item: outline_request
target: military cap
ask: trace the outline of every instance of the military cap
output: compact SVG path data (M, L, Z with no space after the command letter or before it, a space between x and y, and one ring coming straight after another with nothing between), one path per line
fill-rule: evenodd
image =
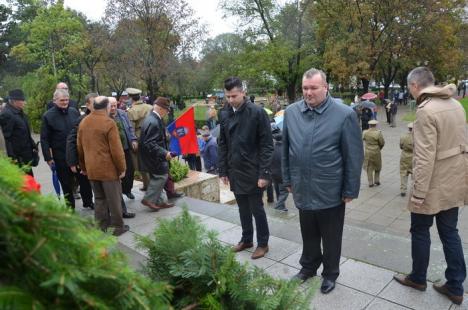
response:
M123 91L121 95L122 96L128 96L128 92L127 91Z
M413 122L409 122L411 123L408 123L407 127L408 125L408 128L412 129L413 127Z
M370 125L377 125L378 123L378 121L376 120L371 120L367 123Z
M128 94L129 95L139 95L143 92L141 90L134 88L128 88L125 90Z

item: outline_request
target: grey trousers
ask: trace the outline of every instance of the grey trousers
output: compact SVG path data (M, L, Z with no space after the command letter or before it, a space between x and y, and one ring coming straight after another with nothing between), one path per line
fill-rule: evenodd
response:
M163 204L163 203L167 202L167 194L163 191L169 174L159 175L151 173L148 173L150 178L149 177L149 182L144 198L144 200L154 203L157 205Z
M95 218L99 226L103 230L107 230L108 227L112 227L116 230L121 230L124 225L122 214L121 197L122 199L121 184L119 179L114 181L90 181L95 197Z

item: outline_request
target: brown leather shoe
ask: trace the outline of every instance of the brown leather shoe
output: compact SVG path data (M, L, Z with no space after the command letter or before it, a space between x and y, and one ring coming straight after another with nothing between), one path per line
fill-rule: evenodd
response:
M249 243L239 242L236 246L232 247L232 251L235 252L239 252L245 250L243 249L251 248L253 247L253 243Z
M463 294L462 296L458 296L451 293L445 284L442 284L444 285L434 283L433 286L434 289L441 294L445 295L447 298L455 304L457 305L461 305L463 301Z
M170 208L175 206L174 204L170 203L164 203L156 206L159 207L161 209Z
M393 276L394 280L401 284L402 285L410 287L420 291L425 291L427 287L427 285L425 284L418 284L409 279L409 277L404 275L399 275L399 274Z
M253 259L258 259L264 257L267 252L269 251L269 247L267 246L263 247L259 247L259 245L254 252L251 257Z
M141 203L149 208L154 211L159 211L160 209L160 207L153 203L143 199L141 202Z

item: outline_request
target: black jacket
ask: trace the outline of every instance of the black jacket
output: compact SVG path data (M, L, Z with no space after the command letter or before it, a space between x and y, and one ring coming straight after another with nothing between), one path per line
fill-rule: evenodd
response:
M66 146L66 161L68 166L77 166L79 165L79 161L77 147L77 134L79 125L84 118L91 112L87 109L85 115L81 115L77 120L77 121L75 125L70 131L67 137Z
M257 185L259 178L271 180L271 172L270 168L272 159L273 147L273 141L270 126L270 122L266 113L261 107L255 105L248 101L246 101L235 113L231 107L227 107L220 115L220 132L218 148L219 156L219 163L218 165L220 177L228 176L230 182L231 190L236 194L252 194L261 192Z
M282 170L281 166L282 154L283 144L282 146L282 141L275 141L274 146L271 169L272 174L272 178L275 183L282 183Z
M163 175L168 173L168 162L166 159L166 155L168 151L168 147L166 137L166 133L163 121L159 117L156 113L152 111L147 116L142 123L139 143L140 169L143 171L159 175Z
M25 164L31 162L33 159L33 151L37 148L32 138L29 123L27 116L23 112L23 111L16 108L9 104L7 104L0 115L0 124L4 135L6 146L8 156L16 160L20 163Z
M72 107L62 110L55 106L49 110L46 111L42 118L41 137L41 145L44 158L45 161L53 160L66 161L66 144L68 135L77 122L81 114L76 109ZM52 149L52 157L48 149Z

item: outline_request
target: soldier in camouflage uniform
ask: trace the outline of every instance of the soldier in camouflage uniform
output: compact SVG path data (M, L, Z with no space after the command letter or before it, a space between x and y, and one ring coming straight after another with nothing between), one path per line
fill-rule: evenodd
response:
M135 131L135 135L139 141L140 135L140 131L141 125L143 121L146 117L153 109L152 105L147 104L140 100L141 90L133 88L127 88L126 91L130 97L132 103L131 107L127 111L129 119ZM139 190L145 191L149 182L149 177L147 173L140 170L138 151L139 150L132 152L132 158L134 166L136 171L140 171L142 178L143 182L143 187Z
M409 131L405 135L401 136L400 141L400 149L402 150L400 160L400 166L401 188L400 186L401 192L402 197L406 195L407 186L408 178L409 174L412 174L413 145L413 138L412 133L413 123L409 123L408 126Z
M365 143L365 155L363 169L365 169L368 175L369 187L377 186L380 185L380 180L379 178L382 165L381 154L381 150L384 146L385 142L381 131L376 129L376 125L379 123L375 120L368 121L370 128L363 132L363 140Z

